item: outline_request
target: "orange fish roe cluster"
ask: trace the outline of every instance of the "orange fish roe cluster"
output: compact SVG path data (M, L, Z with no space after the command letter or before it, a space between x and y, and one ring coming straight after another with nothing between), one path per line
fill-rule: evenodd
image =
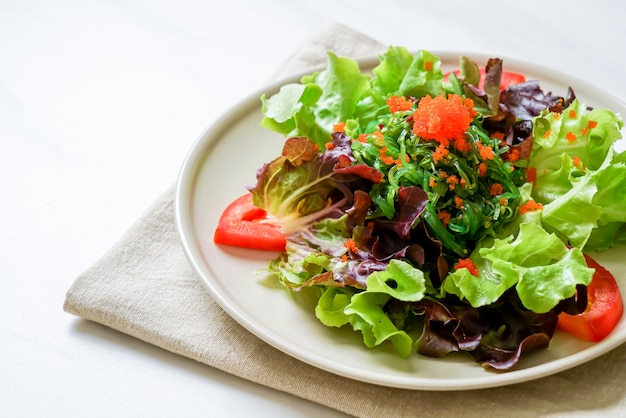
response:
M510 148L503 156L504 159L510 162L514 162L519 160L521 158L521 154L519 149L517 148Z
M355 241L351 238L350 238L344 242L344 246L348 251L353 252L353 253L358 252L358 248L356 245Z
M429 61L427 61L424 66L427 71L432 71L433 67L433 62Z
M429 180L429 185L432 189L433 188L436 186L436 181L433 176Z
M447 227L451 219L451 214L444 210L439 210L437 213L438 218L439 218L443 225Z
M504 134L501 132L494 132L492 135L492 137L501 141L501 143L504 139Z
M484 160L493 160L494 156L494 152L492 147L488 145L485 145L480 142L476 142L476 144L480 157Z
M577 115L576 111L572 109L572 110L569 111L569 117L573 119L574 119L578 116Z
M451 190L454 190L457 184L459 184L459 180L457 176L455 175L451 175L446 178L446 182L449 186L450 191Z
M548 138L551 136L552 132L549 128L544 134L543 137L547 139Z
M591 119L588 123L588 128L591 129L595 128L597 126L598 122L597 121L593 121Z
M463 140L466 132L477 113L473 108L474 102L468 98L463 98L454 94L447 96L441 95L434 98L428 95L421 99L417 108L413 114L413 133L426 140L435 140L439 142L444 146L448 146L450 140L454 140L458 139Z
M459 196L458 195L454 197L455 206L462 209L463 207L464 200Z
M376 144L382 146L384 143L384 136L382 132L378 131L374 131L372 134L373 138L374 137Z
M402 157L401 156L397 156L399 157L393 162L397 165L403 165ZM409 155L405 155L405 159L404 159L406 163L410 162L410 158Z
M327 142L326 144L325 142L325 148L328 150L330 150L336 147L335 146L332 142Z
M389 109L392 114L401 111L406 111L411 109L414 103L412 99L407 99L402 96L393 96L386 99L386 103Z
M574 142L577 138L575 134L570 131L566 135L566 139L571 142Z
M579 156L574 156L572 160L573 165L578 168L584 170L585 170L585 168Z
M472 143L465 138L456 138L454 142L454 146L458 151L466 153L472 149Z
M388 147L383 147L379 149L379 158L384 164L389 165L393 164L394 162L394 158L386 154L388 149L386 148Z
M519 209L521 214L526 213L532 211L536 211L541 210L543 209L543 205L531 199L520 207Z
M503 190L503 188L502 184L498 183L493 183L489 188L489 192L491 196L496 196L502 194Z
M357 141L364 143L367 143L367 139L368 135L364 133L360 134L359 134L357 138Z
M443 159L449 154L449 150L446 145L441 144L436 147L434 154L433 152L433 161L436 163L440 162Z
M340 122L333 125L333 132L339 132L343 133L345 130L346 123L344 122Z
M486 175L487 171L487 167L485 163L483 162L482 162L478 165L477 169L479 177L483 177Z
M474 276L478 276L479 272L476 266L469 258L464 258L466 259L459 259L457 263L455 265L455 270L462 269L460 268L465 268Z

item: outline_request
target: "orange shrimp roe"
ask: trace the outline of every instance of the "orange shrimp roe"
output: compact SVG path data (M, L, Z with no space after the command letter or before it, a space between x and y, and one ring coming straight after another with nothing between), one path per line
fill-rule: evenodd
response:
M455 270L458 270L462 268L466 268L473 276L478 276L479 272L476 266L469 258L464 258L466 259L459 259L457 263L455 265Z
M397 156L399 157L393 162L397 165L402 166L404 163L401 156ZM410 158L409 155L405 155L405 162L408 163L410 162Z
M452 94L447 97L441 95L434 98L428 95L425 96L421 99L417 108L413 114L413 133L426 140L435 140L446 146L450 140L459 139L464 140L466 132L474 117L478 114L473 108L474 102L468 98L463 98L454 94Z
M456 175L452 175L448 177L447 177L446 181L449 186L449 190L454 190L457 184L459 184L459 180L457 176Z
M377 144L382 146L384 143L384 136L382 132L378 131L374 131L372 134L373 138L374 136L375 141Z
M543 205L531 199L520 207L519 209L521 214L526 213L532 211L536 211L541 210L543 209Z
M449 151L446 145L440 144L435 150L433 154L433 160L436 164L449 154Z
M388 150L387 147L382 147L379 151L379 158L384 164L389 165L393 164L394 162L394 158L386 154L387 150Z
M343 244L346 249L351 252L358 252L358 248L356 245L355 241L351 238L348 239L348 240L343 243L345 244Z
M471 150L472 148L472 144L465 138L456 138L454 141L454 145L457 150L461 152L465 152L465 153Z
M478 165L477 169L479 177L483 177L486 175L487 171L487 167L485 163L483 162L482 162Z
M357 141L364 143L367 143L367 139L368 135L364 133L360 134L359 134L357 138Z
M451 217L450 213L444 210L439 210L437 213L437 215L440 220L444 226L447 226L449 224Z
M574 166L580 169L585 170L585 168L580 158L581 157L575 156L572 158L572 162Z
M492 137L501 141L505 140L504 139L504 134L501 132L494 132L492 135Z
M520 159L521 155L520 150L517 148L511 148L510 150L505 153L503 157L508 161L511 162L517 161Z
M498 183L493 183L489 188L489 192L491 196L496 196L502 194L503 190L503 188L502 184Z
M480 155L483 160L493 160L494 156L494 152L492 147L487 145L485 145L477 141L476 145L478 149Z
M394 96L387 98L386 103L389 108L391 113L395 113L399 111L403 111L410 110L414 103L412 99L407 99L402 96Z
M340 122L333 125L333 132L339 132L343 133L345 130L346 123L344 122Z

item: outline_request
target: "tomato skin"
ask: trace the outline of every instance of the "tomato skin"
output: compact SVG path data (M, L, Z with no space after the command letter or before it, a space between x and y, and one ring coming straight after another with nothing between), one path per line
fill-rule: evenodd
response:
M502 71L500 87L501 90L506 88L510 86L510 85L522 83L526 81L526 77L522 74L510 71ZM479 88L482 88L486 72L484 69L480 69L480 77ZM449 72L444 75L444 80L446 80L451 72ZM460 74L460 70L455 70L454 72L458 77Z
M587 291L588 295L588 302L586 310L582 314L570 315L563 312L559 314L557 328L584 340L594 342L601 341L613 330L623 314L623 304L619 288L612 274L589 256L585 255L588 266L595 269L595 273Z
M274 219L268 216L267 212L255 206L252 201L252 195L248 193L239 197L229 204L223 212L218 222L214 235L214 243L219 244L259 250L274 251L284 251L286 243L286 239L281 230L280 224Z

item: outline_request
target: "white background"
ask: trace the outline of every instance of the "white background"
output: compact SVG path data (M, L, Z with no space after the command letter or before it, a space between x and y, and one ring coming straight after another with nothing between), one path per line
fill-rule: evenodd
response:
M234 377L164 351L101 326L71 316L62 310L65 293L77 276L99 258L167 187L173 184L186 153L202 130L224 111L264 85L293 50L329 22L341 22L389 45L400 45L415 49L471 51L535 62L585 79L625 101L626 91L624 54L626 2L573 0L567 2L490 0L486 1L327 1L249 0L69 1L0 0L0 413L5 416L215 416L293 417L342 415L314 404Z

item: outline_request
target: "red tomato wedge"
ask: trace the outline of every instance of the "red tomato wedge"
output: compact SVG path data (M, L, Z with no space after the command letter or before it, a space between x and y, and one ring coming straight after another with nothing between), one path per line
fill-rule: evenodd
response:
M584 340L595 342L602 340L613 330L623 313L623 304L619 288L612 274L589 256L585 255L588 266L595 269L595 273L591 282L588 287L588 302L586 310L582 314L572 315L564 313L559 314L557 328Z
M219 220L214 235L214 243L220 244L260 250L275 251L282 251L285 249L286 241L285 237L282 233L279 223L268 215L266 211L255 206L252 201L252 195L248 193L236 199L226 207Z
M526 81L525 76L522 74L510 71L502 71L500 90L509 87L510 85L522 83ZM479 88L482 88L485 76L485 69L479 69L481 77L479 84ZM448 80L447 79L450 73L450 71L444 75L444 80ZM455 70L454 72L458 77L460 74L460 70Z

